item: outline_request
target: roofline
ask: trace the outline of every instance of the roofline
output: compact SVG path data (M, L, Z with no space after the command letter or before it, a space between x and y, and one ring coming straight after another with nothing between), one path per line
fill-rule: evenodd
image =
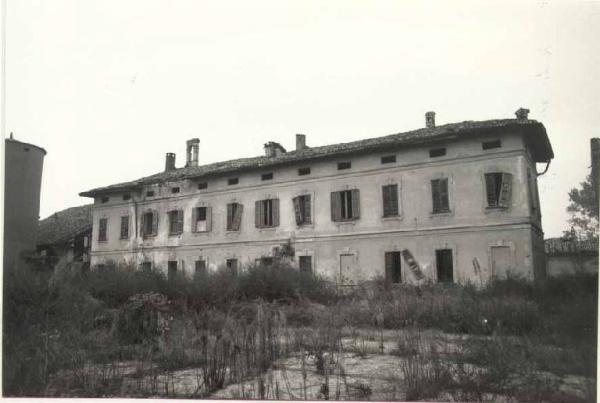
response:
M28 146L36 148L44 153L44 155L47 155L47 151L43 148L39 146L29 143L24 142L14 139L9 138L5 138L5 141L8 142L12 142L17 143Z

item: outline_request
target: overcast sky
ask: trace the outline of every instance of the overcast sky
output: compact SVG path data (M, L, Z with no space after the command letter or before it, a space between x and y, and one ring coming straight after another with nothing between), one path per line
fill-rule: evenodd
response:
M547 174L539 178L545 236L560 236L567 219L568 190L584 179L589 169L589 138L600 135L600 2L521 1L517 2L286 1L78 0L7 0L6 129L17 139L44 147L48 152L44 164L40 217L91 200L77 196L81 191L149 175L163 170L165 152L177 152L177 167L184 163L185 139L200 137L200 164L262 154L264 142L272 140L294 149L294 133L306 133L308 145L316 146L390 134L423 127L425 111L435 110L438 124L469 120L512 118L519 106L531 109L530 117L544 123L556 155Z

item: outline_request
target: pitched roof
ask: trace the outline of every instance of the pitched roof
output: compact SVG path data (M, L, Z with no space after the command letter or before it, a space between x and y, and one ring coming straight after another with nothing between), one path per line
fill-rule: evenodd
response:
M407 132L350 142L317 147L312 147L297 151L290 151L274 157L263 156L238 159L198 166L185 167L141 178L136 180L93 189L80 193L81 196L92 197L99 194L139 188L145 185L181 180L229 174L236 172L300 162L341 155L354 154L377 150L385 150L391 147L398 148L441 141L448 141L464 138L489 134L504 130L517 130L523 133L529 145L535 160L539 162L548 161L554 157L553 152L544 127L541 123L534 120L502 119L503 120L469 121L419 129Z
M92 215L91 210L92 204L88 204L81 206L73 207L57 212L46 218L38 222L38 232L37 245L49 245L64 242L76 235L88 230L92 229Z
M568 239L558 237L556 238L549 238L544 241L546 254L551 255L566 255L575 253L594 254L598 254L598 245L597 241L591 240L579 240L575 241Z

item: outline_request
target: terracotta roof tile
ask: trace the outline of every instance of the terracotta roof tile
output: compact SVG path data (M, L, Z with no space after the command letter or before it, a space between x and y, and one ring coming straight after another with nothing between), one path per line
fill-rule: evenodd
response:
M89 204L81 206L73 207L57 212L46 218L38 222L38 234L37 245L47 245L65 242L72 237L92 228L92 215L91 210L92 204Z

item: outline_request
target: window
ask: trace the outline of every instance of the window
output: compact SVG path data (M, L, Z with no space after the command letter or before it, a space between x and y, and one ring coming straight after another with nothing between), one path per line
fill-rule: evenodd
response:
M171 193L174 194L180 193L180 187L172 187L171 189Z
M482 142L482 149L485 150L497 148L500 148L501 146L501 140L497 140L486 141Z
M195 270L194 274L195 278L202 277L200 276L205 276L207 273L206 260L200 259L202 260L196 260L195 263Z
M398 251L394 251L390 252L385 252L385 276L386 282L391 283L401 283L401 253Z
M235 185L239 183L239 178L229 178L228 181L228 185Z
M433 205L433 214L444 213L449 212L448 184L448 179L446 178L431 180L431 184Z
M359 193L359 189L355 189L351 190L341 191L331 193L331 213L333 221L344 221L358 219L360 216Z
M174 210L168 212L169 224L169 235L174 235L183 233L183 210Z
M453 254L451 249L440 249L436 251L436 256L437 278L438 282L453 283Z
M107 225L108 219L106 218L100 218L99 220L99 224L98 241L103 242L107 241Z
M383 211L383 217L399 216L398 190L398 184L392 184L390 185L386 185L382 187Z
M275 227L279 226L279 199L269 199L265 200L255 201L255 224L256 228L260 228Z
M120 239L125 239L129 238L129 216L122 216L121 219L120 235Z
M145 238L155 236L157 235L158 225L158 214L154 211L147 211L142 215L140 227L142 231L142 236Z
M293 198L293 201L295 216L296 223L298 226L310 224L312 223L311 210L311 195L307 194L308 195L303 195Z
M446 155L446 148L437 148L433 149L430 149L429 151L429 155L431 158L438 157Z
M338 162L337 167L338 170L343 170L352 168L351 167L351 162L347 161L345 162Z
M271 266L273 263L273 258L271 257L263 257L255 259L255 265L267 266Z
M146 193L146 197L153 197L155 196L155 192L153 191L147 191Z
M101 199L101 203L107 203L109 201L109 197L107 196L103 196Z
M272 180L273 178L273 173L266 173L261 175L261 180L263 181L268 180Z
M140 270L144 272L151 272L151 262L144 262L140 263Z
M124 194L123 197L123 201L127 201L131 199L131 195L129 194Z
M505 208L509 207L511 190L512 175L507 173L486 173L485 176L486 187L487 203L487 208Z
M243 205L238 203L231 203L227 205L227 231L238 231L240 230L242 214L243 210Z
M237 276L238 272L238 260L234 258L230 259L228 259L226 260L226 264L227 272L232 275L235 276Z
M302 273L312 273L312 257L310 256L299 256L299 271Z
M212 209L209 207L197 207L192 210L192 232L206 232L211 231L212 221Z
M388 155L390 156L385 156L381 157L381 162L382 164L395 163L396 161L396 156L394 155Z
M199 183L198 184L198 189L200 190L207 189L208 185L207 182L201 182Z
M308 175L311 173L311 168L309 167L298 168L298 174L299 176Z
M178 262L176 261L168 261L168 280L171 281L175 280L175 279L177 275L177 270Z

